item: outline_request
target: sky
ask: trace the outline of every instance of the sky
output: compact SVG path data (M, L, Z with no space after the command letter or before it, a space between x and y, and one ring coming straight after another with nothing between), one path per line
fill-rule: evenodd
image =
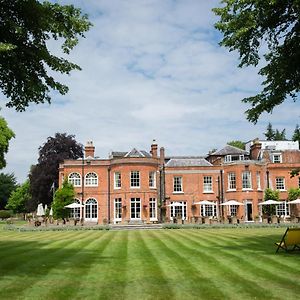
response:
M94 141L96 155L102 158L107 158L110 151L128 151L133 148L149 151L153 139L166 149L166 155L205 155L213 148L221 149L228 141L237 140L248 141L257 137L263 139L268 122L272 122L273 128L286 129L288 138L290 138L299 119L299 103L290 101L276 108L272 114L263 114L256 125L247 121L244 113L248 106L240 101L244 98L255 95L261 88L262 78L257 75L258 68L238 68L238 54L219 46L222 36L214 27L214 23L218 20L211 9L220 5L219 1L189 0L64 0L60 4L74 4L87 14L93 26L67 58L80 65L83 71L74 71L69 75L55 75L56 79L69 86L69 92L65 97L53 91L51 104L32 105L23 113L5 107L5 95L0 97L1 116L5 118L16 137L11 141L8 154L6 155L7 167L1 171L5 173L14 173L20 184L26 180L31 165L37 164L38 148L44 144L49 136L54 136L56 132L73 134L78 142L84 145L87 141ZM51 42L49 46L55 54L62 55L59 50L60 44Z

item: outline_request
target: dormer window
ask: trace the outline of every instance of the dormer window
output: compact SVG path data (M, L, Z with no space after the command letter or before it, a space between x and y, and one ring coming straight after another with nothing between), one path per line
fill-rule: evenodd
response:
M244 155L226 155L224 161L226 162L241 161L245 160L245 159Z
M282 155L280 154L273 154L273 163L282 163Z

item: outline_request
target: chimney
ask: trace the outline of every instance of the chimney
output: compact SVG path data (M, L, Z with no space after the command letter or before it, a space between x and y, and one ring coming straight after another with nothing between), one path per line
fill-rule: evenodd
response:
M94 148L93 143L92 141L88 141L85 146L85 159L86 157L90 157L94 158L95 146Z
M165 161L165 151L164 147L161 147L160 150L160 165L163 166Z
M259 140L260 139L257 139L253 140L253 143L250 148L250 158L253 159L257 160L262 146Z
M152 157L157 158L157 152L158 146L155 139L154 139L151 145L151 149L150 152L152 156Z

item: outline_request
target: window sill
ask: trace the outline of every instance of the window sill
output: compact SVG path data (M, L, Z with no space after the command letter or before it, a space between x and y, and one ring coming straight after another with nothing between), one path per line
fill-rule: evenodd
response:
M158 187L149 187L149 189L154 190L158 189L156 188Z
M236 189L229 189L227 190L225 191L227 192L236 192Z
M115 190L120 190L122 188L120 187L114 187Z
M179 192L173 191L173 194L184 194L184 192L182 191Z
M214 191L203 191L203 194L214 194Z
M253 189L251 188L243 188L242 191L253 191Z

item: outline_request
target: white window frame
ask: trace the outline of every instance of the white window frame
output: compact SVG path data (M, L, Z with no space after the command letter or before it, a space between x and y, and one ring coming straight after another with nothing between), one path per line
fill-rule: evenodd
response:
M155 189L156 187L156 172L154 171L150 171L149 174L149 188Z
M136 189L140 188L140 171L131 171L130 174L130 188L136 188Z
M226 155L224 159L224 162L230 162L239 161L243 161L245 160L245 156L243 155Z
M228 175L228 190L231 191L236 191L236 173L234 172L229 172Z
M284 202L284 203L277 204L275 207L276 209L276 216L285 216L285 206L286 208L286 216L290 216L290 205ZM283 201L282 199L281 201Z
M275 163L282 163L282 154L280 153L273 153L272 158L272 162Z
M93 172L90 172L85 175L85 186L89 187L89 186L93 187L91 186L98 186L98 178L97 174Z
M157 202L156 198L150 198L149 201L149 211L150 221L157 221Z
M115 198L114 201L114 223L122 221L122 199L120 198Z
M251 173L250 171L243 171L242 174L242 190L252 190L252 186Z
M283 191L287 190L285 188L285 177L281 176L279 176L275 178L275 180L276 190Z
M119 172L114 172L114 189L121 189L122 185L121 178L121 173Z
M257 186L257 190L261 190L261 173L262 172L258 171L256 173L256 180Z
M84 211L85 220L89 221L93 221L94 222L98 221L98 203L96 199L94 198L90 198L85 201L85 213Z
M183 180L182 176L174 176L173 179L173 193L183 193Z
M75 187L80 187L81 185L81 176L80 174L76 172L73 172L69 174L68 177L68 182L72 184Z
M187 218L187 205L186 201L178 201L174 202L171 202L170 213L170 219L173 220L173 219L176 215L176 211L177 211L181 210L181 214L182 220L186 220ZM177 204L178 202L178 205L174 205L172 204Z
M139 198L131 198L130 201L130 219L133 220L141 220L141 215L142 211L141 206L141 199ZM132 212L134 211L134 217L131 216L133 216Z
M203 193L213 193L213 177L211 176L203 176Z
M215 217L217 212L216 209L216 205L201 205L201 216L204 217Z

